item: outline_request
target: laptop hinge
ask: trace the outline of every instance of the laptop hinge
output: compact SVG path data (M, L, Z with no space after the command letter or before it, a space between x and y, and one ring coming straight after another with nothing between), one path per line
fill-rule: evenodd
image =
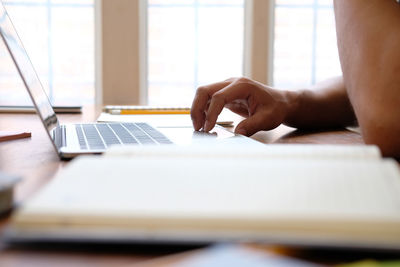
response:
M67 145L66 142L67 144L66 139L66 127L63 125L59 127L61 127L61 137L62 137L61 139L62 143L62 147L66 146Z
M63 126L58 126L54 129L53 134L53 139L56 146L58 150L62 147L66 146L66 130L65 126L61 125Z

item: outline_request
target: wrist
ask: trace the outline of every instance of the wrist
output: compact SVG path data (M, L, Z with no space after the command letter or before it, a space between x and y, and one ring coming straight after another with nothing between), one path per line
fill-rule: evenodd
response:
M298 118L301 114L301 108L306 100L306 99L310 97L310 91L308 90L298 90L296 91L284 91L285 99L286 111L286 115L283 122L285 125L292 126L297 124Z

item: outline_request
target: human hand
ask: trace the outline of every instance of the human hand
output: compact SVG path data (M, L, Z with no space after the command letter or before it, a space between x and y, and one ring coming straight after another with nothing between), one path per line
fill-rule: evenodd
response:
M235 128L235 133L249 136L261 130L271 130L283 123L291 107L289 102L290 96L289 92L276 90L260 83L247 78L233 78L221 82L205 86L199 87L194 98L191 110L191 116L194 128L197 132L201 129L207 132L211 130L215 125L218 117L224 107L226 107L232 111L246 118Z

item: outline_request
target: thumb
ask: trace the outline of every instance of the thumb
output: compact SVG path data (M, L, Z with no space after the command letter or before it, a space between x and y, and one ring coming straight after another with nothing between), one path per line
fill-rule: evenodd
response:
M235 131L236 134L242 134L240 135L250 136L261 130L264 130L268 125L268 119L266 115L261 113L256 113L248 118L239 123L236 128Z

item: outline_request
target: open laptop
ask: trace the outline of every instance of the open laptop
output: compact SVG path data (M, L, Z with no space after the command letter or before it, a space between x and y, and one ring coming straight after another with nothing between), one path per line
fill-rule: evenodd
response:
M123 144L182 144L201 143L212 144L216 142L220 142L220 139L229 139L228 142L239 143L248 142L254 144L259 143L249 138L243 136L235 135L222 128L216 127L213 134L194 132L192 127L174 127L174 126L157 129L145 122L133 123L100 123L82 124L60 125L57 117L45 92L36 72L22 43L1 1L0 1L0 34L13 60L44 126L60 158L71 158L80 154L103 153L110 145Z

